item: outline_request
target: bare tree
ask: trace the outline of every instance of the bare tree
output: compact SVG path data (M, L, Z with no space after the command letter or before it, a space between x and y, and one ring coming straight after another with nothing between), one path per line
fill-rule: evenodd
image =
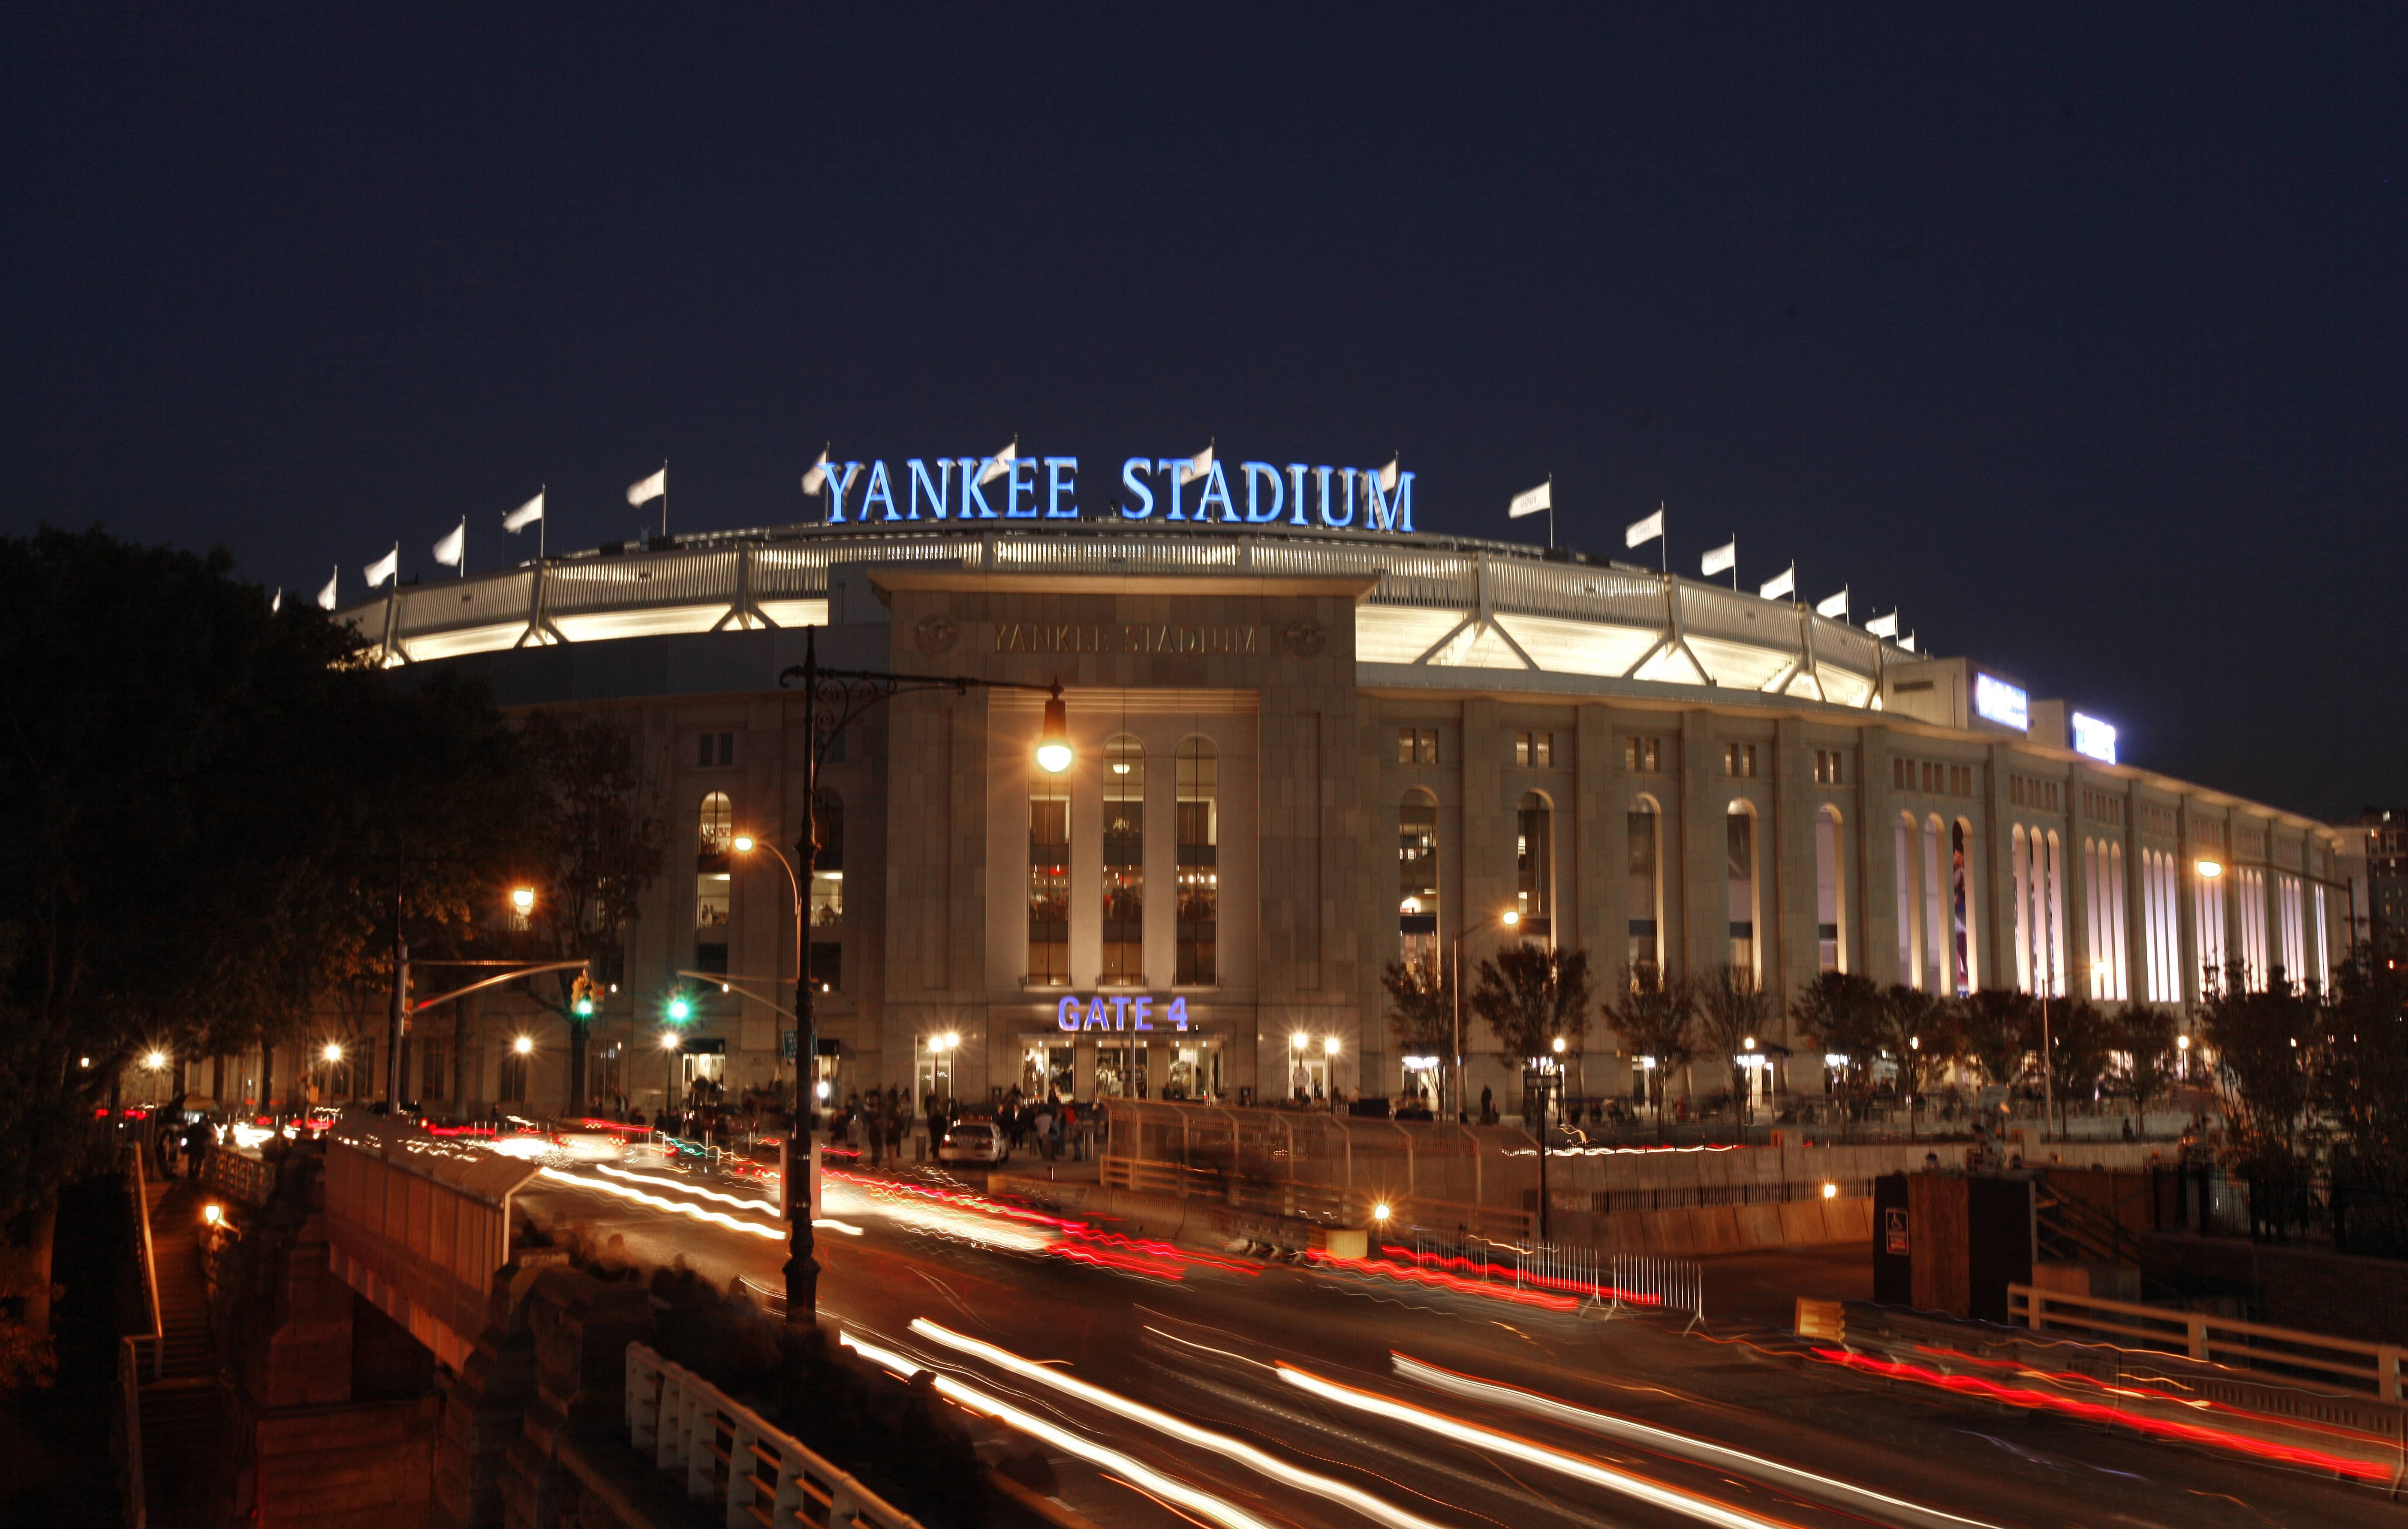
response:
M1615 988L1616 999L1605 1005L1605 1014L1641 1065L1660 1131L1666 1076L1689 1063L1694 1051L1698 1006L1695 986L1686 977L1666 975L1654 962L1624 967Z

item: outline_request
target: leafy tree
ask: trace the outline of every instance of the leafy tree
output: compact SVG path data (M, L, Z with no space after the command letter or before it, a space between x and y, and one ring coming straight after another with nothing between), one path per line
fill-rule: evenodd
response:
M2051 999L2044 1013L2046 1050L2043 1062L2056 1101L2059 1102L2095 1096L2107 1074L2112 1039L2107 1015L2088 999Z
M2314 1094L2315 1107L2330 1125L2334 1176L2386 1184L2408 1193L2408 975L2375 958L2361 944L2335 972L2330 1003L2323 1018L2327 1037Z
M538 807L533 827L535 910L531 922L550 960L584 960L598 978L609 979L643 893L661 871L666 850L666 825L647 792L633 739L624 729L604 719L537 712L523 725ZM587 1108L586 1063L590 1019L575 1013L572 997L579 972L563 970L547 982L531 982L539 1003L562 1019L571 1038L566 1111L574 1114Z
M1957 1002L1957 1013L1963 1053L1990 1085L2011 1088L2026 1075L2030 1055L2039 1049L2038 1005L2030 994L2019 991L1985 988Z
M2263 1172L2292 1174L2306 1165L2308 1119L2317 1091L2310 1065L2324 1033L2316 1005L2287 984L2254 992L2247 990L2245 971L2237 962L2209 993L2201 1013L2200 1032L2211 1050L2220 1097L2237 1164Z
M1391 960L1383 970L1381 983L1388 997L1388 1025L1402 1052L1413 1054L1452 1054L1455 1019L1453 986L1440 964L1407 964Z
M1737 1112L1744 1119L1748 1081L1737 1057L1769 1034L1779 1011L1770 996L1762 991L1752 969L1724 963L1708 969L1697 984L1698 1025L1707 1052L1721 1060Z
M2126 1003L2106 1021L2109 1050L2122 1057L2122 1077L2133 1093L2135 1115L2143 1113L2149 1101L2166 1092L2176 1067L2178 1024L2172 1013L2142 1003Z
M1614 991L1619 997L1606 1005L1603 1011L1635 1059L1654 1058L1654 1068L1642 1068L1659 1128L1668 1077L1689 1063L1695 1051L1698 1000L1694 983L1685 977L1665 974L1657 965L1644 962L1623 968Z
M1855 973L1825 972L1802 984L1790 1007L1795 1030L1827 1055L1845 1056L1846 1062L1839 1067L1842 1098L1851 1118L1859 1113L1870 1099L1873 1086L1873 1063L1884 1042L1884 1018L1881 990L1869 979Z
M1529 1059L1550 1053L1553 1040L1559 1036L1576 1052L1584 1037L1593 1003L1585 951L1563 952L1525 940L1481 960L1469 1003L1473 1012L1487 1023L1499 1043L1498 1060L1517 1069Z
M1929 1081L1961 1052L1961 1035L1953 1000L1900 984L1894 984L1882 994L1874 1027L1880 1049L1892 1059L1897 1070L1897 1088L1908 1104L1911 1139L1915 1130L1915 1111Z

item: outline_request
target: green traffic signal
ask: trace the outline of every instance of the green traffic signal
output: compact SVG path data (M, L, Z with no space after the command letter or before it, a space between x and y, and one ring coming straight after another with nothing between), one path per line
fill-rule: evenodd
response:
M591 1017L595 1011L595 1006L591 997L580 997L574 1006L576 1014L582 1018Z
M669 1019L674 1022L684 1023L692 1015L692 1007L690 1001L681 994L670 1001L667 1011Z

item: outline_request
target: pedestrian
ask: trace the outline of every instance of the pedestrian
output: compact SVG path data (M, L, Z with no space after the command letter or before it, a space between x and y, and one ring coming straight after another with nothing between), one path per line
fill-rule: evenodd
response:
M187 1177L197 1180L202 1175L208 1153L213 1142L213 1131L207 1118L193 1121L183 1131L182 1149L187 1165Z
M1038 1108L1033 1124L1039 1150L1044 1161L1052 1164L1055 1155L1055 1140L1053 1134L1056 1117L1051 1101Z
M883 1165L884 1134L882 1109L880 1114L869 1118L866 1123L870 1167L877 1168Z

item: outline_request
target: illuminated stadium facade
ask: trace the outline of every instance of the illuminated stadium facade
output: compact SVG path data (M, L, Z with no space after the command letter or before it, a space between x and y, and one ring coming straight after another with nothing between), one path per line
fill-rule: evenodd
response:
M507 707L574 707L621 721L637 737L672 841L595 1036L594 1089L652 1103L665 1082L659 1021L673 992L693 995L702 1052L683 1064L738 1085L780 1073L796 963L789 887L776 866L726 853L739 832L793 846L802 826L804 716L778 680L815 625L822 663L1065 686L1076 763L1057 777L1032 763L1043 695L982 690L902 695L836 742L822 779L832 847L808 895L824 1069L838 1091L907 1081L979 1099L1004 1088L1257 1098L1311 1089L1393 1095L1431 1075L1391 1038L1380 977L1385 964L1490 954L1510 908L1523 936L1589 951L1602 987L1628 962L1698 972L1729 961L1781 996L1833 967L1942 992L2002 985L2192 1009L2210 966L2323 979L2350 932L2339 834L2323 824L2109 759L2114 735L1969 660L1920 655L1804 607L1599 559L1408 531L1411 499L1378 530L1277 523L877 520L633 544L395 591L343 613L394 662L480 672ZM460 1064L469 1102L560 1098L559 1037L546 1037L535 1080L503 1080L504 1014ZM1765 1085L1819 1093L1824 1065L1781 1021L1762 1040ZM1587 1091L1622 1092L1633 1063L1600 1027L1587 1042ZM1518 1090L1467 1016L1471 1089Z

